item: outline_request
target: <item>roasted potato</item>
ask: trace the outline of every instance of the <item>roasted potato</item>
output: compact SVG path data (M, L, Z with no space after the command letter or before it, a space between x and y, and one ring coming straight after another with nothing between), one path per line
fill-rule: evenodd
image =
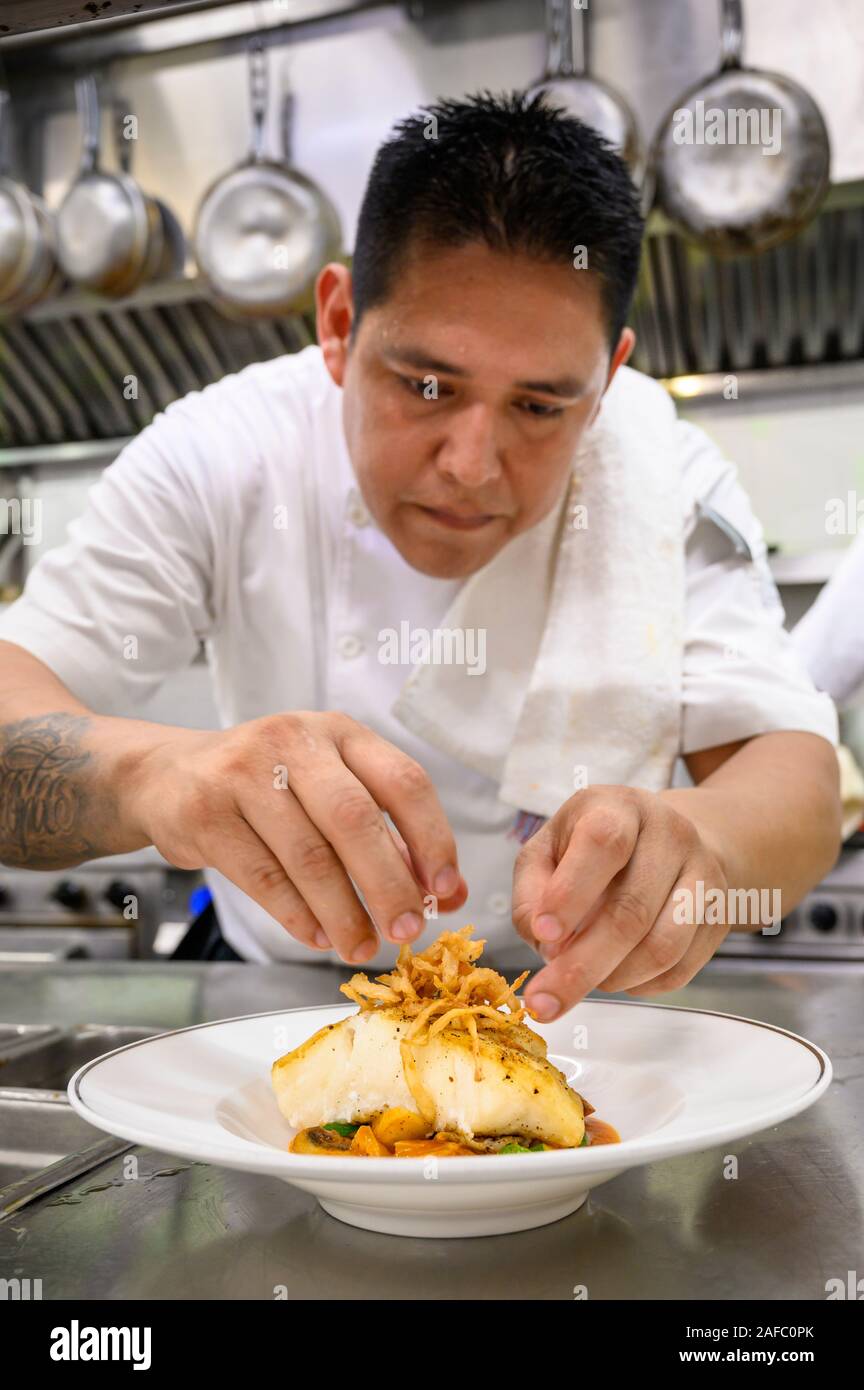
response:
M400 1141L422 1139L430 1133L430 1127L420 1114L403 1107L391 1107L382 1112L372 1120L371 1127L375 1136L380 1143L391 1149Z
M370 1125L361 1125L357 1130L350 1143L350 1153L368 1156L393 1156L392 1151L379 1141Z

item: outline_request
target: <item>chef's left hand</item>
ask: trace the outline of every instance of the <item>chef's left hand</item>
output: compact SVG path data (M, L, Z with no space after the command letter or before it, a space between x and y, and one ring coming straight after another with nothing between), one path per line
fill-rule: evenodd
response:
M599 785L575 793L523 847L514 866L513 919L519 933L545 956L547 966L530 979L523 1000L537 1019L549 1021L579 1002L591 989L645 995L678 989L688 982L714 954L729 926L675 921L674 890L688 888L695 899L698 879L703 881L706 898L712 888L726 892L727 882L720 859L691 820L663 800L663 795L619 785Z

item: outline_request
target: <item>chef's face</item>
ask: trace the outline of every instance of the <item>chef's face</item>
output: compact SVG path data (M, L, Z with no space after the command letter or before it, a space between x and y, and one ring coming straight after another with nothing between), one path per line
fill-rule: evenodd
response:
M484 566L514 537L539 523L561 497L580 438L595 416L611 377L633 348L633 333L627 328L611 353L598 284L593 274L473 245L413 252L386 302L364 312L354 343L349 342L352 313L350 272L340 265L327 266L318 278L318 335L331 376L343 389L343 419L348 447L362 497L374 519L409 564L424 573L443 578L466 577Z

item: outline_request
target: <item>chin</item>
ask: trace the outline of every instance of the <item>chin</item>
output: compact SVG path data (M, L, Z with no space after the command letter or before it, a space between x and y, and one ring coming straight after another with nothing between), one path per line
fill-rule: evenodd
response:
M500 548L478 551L454 547L422 545L407 543L401 544L394 537L394 542L403 558L412 568L431 577L446 579L467 578L488 563Z

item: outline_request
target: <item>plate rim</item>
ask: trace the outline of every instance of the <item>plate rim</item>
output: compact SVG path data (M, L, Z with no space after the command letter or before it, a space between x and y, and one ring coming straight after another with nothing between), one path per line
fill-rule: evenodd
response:
M588 995L576 1005L622 1006L719 1018L766 1029L800 1045L818 1059L820 1071L812 1086L793 1102L776 1106L761 1118L755 1130L751 1121L727 1122L698 1135L663 1136L663 1131L611 1145L546 1152L542 1175L536 1168L507 1171L506 1180L577 1177L603 1173L610 1177L631 1167L693 1152L701 1152L717 1144L756 1134L794 1117L812 1105L827 1089L833 1078L833 1065L827 1053L812 1041L779 1025L720 1010L625 999L596 999ZM250 1147L247 1157L234 1147L222 1149L218 1143L206 1144L208 1157L202 1158L202 1144L177 1137L165 1148L165 1138L134 1124L114 1123L107 1131L149 1148L217 1166L268 1174L286 1180L332 1180L337 1186L348 1179L356 1182L412 1184L422 1175L424 1158L404 1158L397 1167L390 1158L366 1158L360 1175L355 1156L300 1156L235 1136ZM74 1110L97 1128L106 1129L105 1118L92 1109L80 1094L79 1085L89 1071L116 1055L169 1037L233 1023L306 1012L339 1011L351 1017L351 1003L303 1005L205 1021L128 1042L83 1064L68 1081L67 1095ZM451 1156L439 1171L453 1181L488 1180L490 1164L499 1161L500 1155ZM273 1165L290 1157L290 1165L273 1174ZM626 1162L609 1162L614 1157Z

